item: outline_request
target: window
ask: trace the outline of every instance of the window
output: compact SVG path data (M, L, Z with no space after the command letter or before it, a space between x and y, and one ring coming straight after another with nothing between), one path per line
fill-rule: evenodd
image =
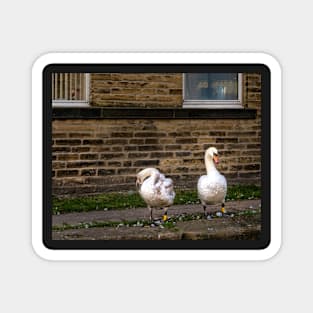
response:
M183 107L204 108L242 108L242 74L234 73L186 73L184 76L184 98Z
M88 106L89 92L89 75L84 73L52 73L52 102L53 106L58 107L75 107Z

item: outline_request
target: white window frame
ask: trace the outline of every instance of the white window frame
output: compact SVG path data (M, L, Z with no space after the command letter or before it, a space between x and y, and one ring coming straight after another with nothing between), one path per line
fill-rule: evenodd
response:
M232 109L236 108L238 109L242 109L243 107L243 103L242 99L243 99L242 91L243 81L243 77L242 73L238 73L238 99L236 100L190 100L186 99L186 94L185 85L186 79L186 75L184 72L183 77L183 108L198 108L225 109L227 108Z
M78 107L87 107L91 106L89 104L90 84L90 74L88 73L84 73L85 77L85 91L86 99L84 100L53 100L52 98L52 106L55 107L69 108Z

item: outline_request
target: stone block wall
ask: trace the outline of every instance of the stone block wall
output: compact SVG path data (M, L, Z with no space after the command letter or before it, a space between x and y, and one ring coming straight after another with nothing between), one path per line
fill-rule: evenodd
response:
M260 184L261 162L261 87L260 74L246 74L243 81L244 103L245 107L257 109L256 119L119 119L54 119L52 125L52 148L53 156L52 171L53 194L60 196L79 196L97 194L112 191L126 191L135 190L136 173L146 167L156 167L174 180L176 188L189 189L195 189L198 177L206 172L203 158L206 147L215 146L219 150L221 163L217 167L226 177L229 184L248 183ZM110 80L100 80L100 74L93 74L91 99L93 104L113 106L136 106L157 107L182 105L182 92L169 91L181 89L181 75L177 74L167 75L156 75L160 84L151 85L151 75L147 75L146 80L149 87L155 86L154 96L144 97L135 91L132 97L120 97L123 92L122 83L125 79L117 79L119 74L103 74L110 75ZM147 87L133 84L132 75L128 74L124 92L132 85L135 90ZM161 92L161 83L162 78L169 86L166 94ZM105 93L107 81L113 83L110 92Z
M90 81L91 94L90 99L90 104L94 106L115 107L179 107L182 103L182 74L170 73L127 74L113 73L111 74L91 74Z

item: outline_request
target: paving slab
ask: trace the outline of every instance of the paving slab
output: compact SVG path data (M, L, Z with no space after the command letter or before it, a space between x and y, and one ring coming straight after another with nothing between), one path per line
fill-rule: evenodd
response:
M80 224L105 221L121 223L114 226L94 227L89 228L88 224L81 228L58 230L53 231L53 240L212 240L258 239L260 234L261 228L260 200L243 200L241 201L231 201L227 203L227 210L228 214L210 219L203 218L203 210L201 205L179 205L171 207L169 211L169 217L176 220L174 227L168 228L159 223L155 225L144 225L140 223L133 225L124 224L128 221L136 221L148 220L149 216L147 208L126 209L126 210L97 211L78 213L72 213L53 216L53 226L70 225L74 227ZM195 213L198 219L186 221L178 217ZM212 214L219 211L220 206L210 206L208 212ZM161 217L163 212L159 210L155 216ZM241 214L247 210L252 214Z

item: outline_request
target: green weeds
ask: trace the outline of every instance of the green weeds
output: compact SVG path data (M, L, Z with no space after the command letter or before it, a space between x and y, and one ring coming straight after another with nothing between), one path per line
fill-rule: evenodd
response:
M52 208L53 214L62 214L72 212L84 212L96 210L105 210L126 209L146 206L144 202L136 192L115 192L113 193L108 193L96 196L88 197L70 198L62 199L54 197L52 200ZM229 186L227 194L226 201L249 199L259 199L261 195L260 187L253 185L237 185L235 186ZM176 195L174 205L183 204L198 204L199 202L196 191L184 190L176 190Z

